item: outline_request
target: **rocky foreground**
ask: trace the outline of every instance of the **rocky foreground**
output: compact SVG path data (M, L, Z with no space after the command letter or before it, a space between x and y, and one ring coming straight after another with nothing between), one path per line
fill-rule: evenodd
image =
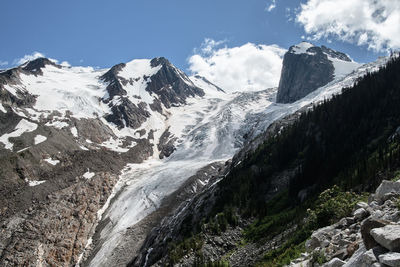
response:
M338 222L332 225L319 229L313 233L311 237L306 243L307 252L303 254L301 258L295 260L289 265L295 267L314 267L318 266L329 267L336 267L343 266L347 267L388 266L395 267L400 266L400 213L399 208L400 186L400 182L393 182L384 180L373 195L369 196L368 204L362 201L356 205L352 216L343 218Z

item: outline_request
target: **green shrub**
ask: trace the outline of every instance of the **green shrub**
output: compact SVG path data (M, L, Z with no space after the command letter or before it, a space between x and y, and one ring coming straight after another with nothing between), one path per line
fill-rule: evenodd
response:
M326 226L332 224L336 222L342 218L350 215L355 205L362 197L362 195L359 195L353 192L345 192L341 190L338 186L334 185L333 187L322 192L319 196L317 200L313 209L308 209L307 211L309 215L309 223L314 224L312 228L318 228Z
M315 263L322 264L328 261L327 260L327 259L324 253L325 252L318 250L320 251L314 251L312 254L311 261L310 259L311 263Z

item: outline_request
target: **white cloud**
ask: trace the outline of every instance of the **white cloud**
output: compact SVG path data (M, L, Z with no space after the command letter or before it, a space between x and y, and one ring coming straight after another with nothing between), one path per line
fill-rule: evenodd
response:
M265 9L266 11L270 12L274 9L276 8L276 0L271 0L271 2L269 6Z
M0 66L4 66L8 65L8 61L4 61L0 60Z
M21 58L14 59L13 61L13 65L21 65L28 61L31 61L36 59L39 58L45 57L45 54L36 51L31 54L25 55ZM47 58L51 61L57 64L58 64L58 60L50 58ZM65 61L61 64L65 63L69 64L69 63Z
M213 45L211 49L208 44L220 43L207 38L202 46L202 51L193 55L188 59L189 65L189 69L193 74L197 74L203 76L223 89L230 92L237 91L247 91L260 90L277 86L279 81L282 64L282 58L286 50L281 48L276 45L258 45L250 43L237 47L228 48L228 47L219 48Z
M23 56L25 57L15 59L13 62L13 65L20 65L26 62L26 61L30 61L41 57L45 57L45 55L39 52L34 52L31 54Z
M214 49L222 44L226 43L226 40L224 40L216 41L210 38L206 38L201 45L200 49L202 54L204 54L208 55L212 53L213 53ZM197 49L194 49L194 52L197 53Z
M389 48L400 49L400 1L395 0L309 0L304 4L302 4L296 18L297 22L303 25L306 33L310 35L313 40L324 38L336 38L343 41L360 45L367 45L369 49L377 51L383 51Z
M62 61L60 65L66 67L71 67L70 63L66 61L63 61L63 63Z

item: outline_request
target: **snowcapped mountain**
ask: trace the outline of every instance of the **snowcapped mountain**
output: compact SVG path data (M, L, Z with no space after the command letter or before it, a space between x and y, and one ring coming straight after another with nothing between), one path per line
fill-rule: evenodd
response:
M341 88L353 84L357 78L380 67L387 59L360 66L345 55L325 47L316 47L306 43L291 47L285 56L282 77L292 75L303 86L297 90L305 97L290 104L275 103L277 88L271 88L263 91L227 93L221 88L200 76L188 76L164 58L140 59L116 65L109 69L94 69L90 67L71 67L58 65L47 58L40 58L0 73L0 156L4 185L1 189L0 208L1 223L8 227L0 242L0 263L25 264L30 258L56 265L66 261L94 266L130 262L132 254L122 256L115 252L133 245L129 229L158 209L166 198L172 194L201 169L211 163L220 163L230 159L246 144L261 134L275 121L340 92ZM281 81L278 91L278 100L283 93L282 88L289 88L288 81ZM306 96L305 86L310 84L318 88ZM28 229L30 234L15 234L21 227ZM314 64L317 58L324 61L324 68ZM325 69L315 77L314 69ZM321 83L317 82L322 76L330 78ZM302 71L311 77L307 82ZM62 236L64 241L50 238ZM206 185L209 179L197 183ZM66 227L70 232L61 232ZM142 244L144 237L135 246ZM16 248L16 243L25 245Z
M327 84L335 79L341 78L359 67L361 64L354 62L345 54L331 49L324 46L319 47L307 42L302 42L297 45L291 46L288 52L284 56L280 82L278 87L277 102L282 103L288 103L293 102L305 96L318 88Z

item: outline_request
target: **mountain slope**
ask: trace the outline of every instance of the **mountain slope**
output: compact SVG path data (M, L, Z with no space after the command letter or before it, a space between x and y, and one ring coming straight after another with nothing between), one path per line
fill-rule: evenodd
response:
M227 93L203 77L188 77L164 58L142 59L116 65L110 69L97 70L89 67L69 67L58 65L50 60L41 58L0 73L0 115L1 207L1 226L4 230L0 240L0 264L20 265L38 261L44 264L116 265L128 263L133 255L120 251L130 251L133 239L139 248L150 228L136 228L150 218L163 218L158 214L167 214L182 203L186 203L202 189L213 185L219 180L218 169L225 170L224 162L230 159L245 145L244 149L233 159L233 165L239 165L249 151L253 151L263 141L265 130L272 124L278 131L283 124L274 122L288 116L295 118L299 112L340 92L342 86L350 86L363 74L373 71L387 61L363 65L350 75L339 77L293 104L275 104L276 87L256 92ZM134 228L141 232L141 236L130 240ZM170 200L175 194L182 197Z
M0 240L0 264L18 265L35 262L39 250L43 260L48 264L77 263L98 222L97 214L109 198L122 170L127 163L139 163L148 158L169 155L174 149L175 141L182 133L183 127L176 131L177 136L164 137L169 126L167 121L171 114L166 107L185 105L187 99L204 94L203 90L187 82L188 78L165 59L137 60L116 66L109 70L98 70L88 67L64 67L44 58L40 58L0 73L0 118L1 204L0 208L2 228L6 230ZM166 100L162 100L162 92L153 92L147 87L151 81L168 89L171 94L176 89L174 96ZM71 231L62 232L68 222L74 225ZM111 117L121 118L121 120L106 120ZM19 229L25 229L19 234L15 234ZM163 75L156 76L163 69ZM63 210L60 215L57 207ZM159 107L151 109L153 104Z
M265 259L272 262L285 253L292 253L292 245L298 245L309 236L311 230L297 227L304 218L306 209L310 206L310 201L316 193L335 183L343 185L345 189L372 190L379 184L381 178L376 175L389 166L398 166L398 146L386 142L400 124L399 117L398 99L400 91L398 76L400 58L394 58L375 74L368 73L352 87L333 97L331 101L325 101L302 115L299 120L292 121L292 126L280 127L272 127L261 142L256 140L260 145L255 149L245 147L233 161L223 175L219 177L220 181L197 195L164 221L148 238L141 254L132 262L132 266L157 265L177 263L185 265L197 263L202 264L224 258L234 266L242 266L257 259L262 261L264 253L271 252ZM251 243L261 239L272 240L274 235L287 237L288 243L277 240L279 248L274 251L268 242L256 253ZM244 237L249 243L244 246L238 246L230 241L235 235L241 235L241 228L248 227L249 216L257 219ZM219 234L225 230L234 231L230 234ZM360 171L363 166L369 166L364 172ZM234 257L238 252L242 257ZM277 266L272 263L264 266ZM240 229L235 232L231 227ZM293 234L291 239L287 234Z

